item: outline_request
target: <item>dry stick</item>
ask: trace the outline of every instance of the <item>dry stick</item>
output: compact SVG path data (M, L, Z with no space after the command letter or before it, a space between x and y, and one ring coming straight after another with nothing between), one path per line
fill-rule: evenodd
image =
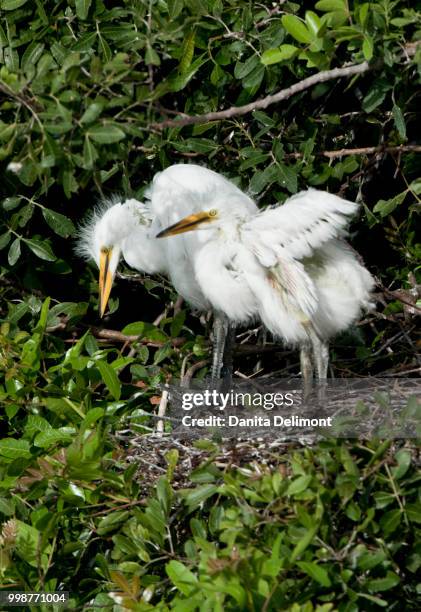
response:
M158 347L163 346L166 342L154 341L150 341L146 338L141 338L137 335L127 335L120 332L116 330L105 329L101 329L93 327L89 329L95 337L112 341L123 342L139 342L139 343L154 347ZM181 346L187 340L184 338L179 337L171 339L171 344L175 347Z
M209 359L204 359L192 365L187 371L183 377L182 382L182 386L187 387L190 382L195 372L203 367L208 363L209 363Z
M168 400L168 391L164 390L162 394L158 410L158 416L159 420L157 422L156 428L156 432L159 437L162 437L164 430L164 424L163 417L165 416Z
M376 146L345 149L345 148L338 150L324 151L314 154L317 156L323 156L332 159L339 157L354 155L370 155L378 153L401 153L410 152L421 153L421 145L409 145L385 146L379 145L381 146ZM304 153L298 152L294 152L290 153L286 153L284 158L292 158L299 159L304 157Z
M367 72L373 68L367 61L360 64L351 65L320 72L315 74L273 94L245 105L236 107L231 107L225 110L206 113L201 115L191 116L182 116L177 119L168 119L158 123L153 123L152 127L163 129L167 127L178 127L188 125L206 123L212 121L217 121L243 115L259 109L265 109L271 105L284 100L317 84L342 77L347 77Z
M411 308L417 311L421 312L421 308L416 305L416 304L404 299L400 294L398 291L395 291L391 290L384 286L380 283L379 286L382 289L383 293L387 295L392 298L397 300Z

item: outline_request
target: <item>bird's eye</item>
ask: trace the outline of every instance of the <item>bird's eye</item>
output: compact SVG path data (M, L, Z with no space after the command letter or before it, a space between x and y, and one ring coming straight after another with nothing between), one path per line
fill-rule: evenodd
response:
M103 255L107 255L109 253L109 249L106 247L101 247L101 252Z
M211 209L209 212L209 216L211 217L215 217L217 214L217 210L215 209Z

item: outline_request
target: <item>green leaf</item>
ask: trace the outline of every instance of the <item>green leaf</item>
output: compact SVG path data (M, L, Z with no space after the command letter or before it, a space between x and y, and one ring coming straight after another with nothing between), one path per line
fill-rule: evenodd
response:
M24 5L27 1L28 0L1 0L0 5L0 7L4 10L10 10L8 11L14 10Z
M294 168L287 166L281 162L277 162L276 169L278 174L277 179L277 183L283 187L288 189L289 192L293 194L297 192L298 185L297 178L297 174Z
M78 184L74 175L74 171L70 169L63 171L62 180L63 190L67 198L70 199L72 193L78 191Z
M11 235L10 231L8 231L1 235L0 236L0 250L1 250L6 247L9 243L11 239Z
M43 571L47 570L49 559L49 555L51 551L51 544L48 544L48 540L43 538L41 532L34 527L19 520L15 519L15 524L17 528L16 551L19 557L31 566L39 569L44 568Z
M322 24L320 18L317 14L312 11L306 11L305 16L305 20L308 27L310 31L313 35L315 37L317 37Z
M99 126L94 126L88 130L87 135L95 141L101 144L109 144L118 142L126 137L125 133L118 127L114 125L103 125Z
M177 337L181 331L185 320L186 315L186 311L184 310L180 310L175 316L172 321L171 323L170 332L172 337Z
M400 579L393 571L388 571L385 577L366 581L366 586L367 590L373 593L389 590L393 588L400 583Z
M369 61L372 59L373 55L373 40L367 34L364 38L364 39L362 47L363 53L365 60Z
M402 511L399 509L393 509L383 514L379 522L380 526L382 529L385 535L389 535L395 531L402 522Z
M370 113L378 107L384 100L386 96L386 90L384 87L375 85L368 93L364 98L362 102L362 108L366 113Z
M30 68L34 66L40 57L45 47L46 46L42 43L34 41L28 46L23 55L21 61L21 65L22 69L26 72Z
M99 158L98 153L95 147L86 134L84 142L83 155L84 163L84 167L89 170L94 168L95 161Z
M69 53L63 58L62 69L65 72L71 68L75 66L79 66L81 61L81 58L80 53L76 52L71 52L73 53Z
M4 210L8 211L13 209L19 206L22 200L22 198L18 196L10 196L12 197L8 197L3 200L3 206Z
M346 0L319 0L315 6L316 9L327 12L334 11L346 11L347 9Z
M87 17L91 3L91 0L75 0L76 13L79 18L83 20L85 20Z
M146 335L148 331L156 328L152 324L141 321L129 324L123 328L122 333L128 335L138 335L140 338Z
M421 194L421 178L418 178L411 182L409 186L409 189L418 195Z
M407 472L411 464L411 453L409 450L401 449L396 454L395 459L397 463L397 466L392 468L391 472L393 477L397 480L400 480Z
M95 364L101 374L103 381L108 389L115 400L119 400L121 393L121 384L115 371L108 363L104 361L98 360Z
M157 365L160 363L172 354L172 347L170 343L167 343L156 351L154 358L154 364Z
M19 258L21 253L21 242L20 238L16 238L12 243L9 249L8 254L8 261L11 266L15 265Z
M261 61L263 65L270 65L286 60L290 59L300 51L300 49L293 45L289 44L283 44L279 48L266 50L261 57Z
M259 57L256 55L252 55L247 59L243 62L237 62L234 68L234 76L238 79L242 79L249 75L260 63Z
M189 513L198 507L205 501L216 493L218 489L215 485L211 484L205 484L207 485L200 486L190 490L183 491L184 500L189 509Z
M312 475L302 475L292 481L288 487L286 491L286 495L292 495L290 496L296 495L301 493L307 489L312 479Z
M67 443L72 441L74 437L74 432L71 432L68 427L67 430L53 429L47 431L43 431L37 434L34 439L34 446L46 449L50 447L59 443L62 444Z
M387 216L397 208L404 200L406 196L407 192L405 191L388 200L379 200L374 207L373 210L374 213L378 212L383 217Z
M182 10L184 6L184 0L168 0L167 5L168 5L169 15L172 20L176 19L178 17Z
M299 540L294 549L290 557L290 562L293 563L300 556L313 540L317 532L318 527L316 526L311 529L308 529L303 537Z
M327 587L331 587L331 582L329 576L327 572L324 568L317 564L313 562L307 562L303 561L301 562L297 562L297 565L307 574L314 580L322 586Z
M404 140L407 138L406 131L406 125L405 121L404 116L401 109L398 105L394 104L392 111L392 113L395 125L400 137Z
M408 503L405 507L405 512L407 516L410 521L419 524L421 524L421 503L417 502L409 504Z
M165 566L166 572L172 582L180 592L187 597L193 593L199 586L197 577L182 563L173 559Z
M277 178L277 169L273 164L272 166L268 166L263 170L259 170L255 172L250 182L249 186L249 190L252 195L255 195L261 192L266 187L271 184L275 182Z
M41 242L35 239L23 239L25 243L32 251L35 255L41 259L48 261L55 261L56 257L52 251L50 245L46 242Z
M32 457L29 448L29 442L23 439L5 438L0 441L0 456L13 460L19 458L27 458Z
M312 35L307 28L304 22L300 19L294 15L283 15L281 20L284 27L294 38L300 42L305 43L311 43L313 39Z
M97 533L100 535L105 535L119 527L129 519L130 515L129 511L114 511L108 513L105 517L101 519L97 527Z
M366 552L358 558L357 564L359 568L365 571L369 570L377 566L385 561L386 557L386 553L381 550L374 552Z
M194 54L195 44L195 36L196 34L194 29L188 35L185 40L183 45L183 49L182 56L179 63L179 70L182 75L187 72L192 62Z
M62 214L43 207L42 212L44 218L47 223L56 234L66 238L75 233L75 228L73 222L69 218Z
M172 75L168 80L169 81L162 83L169 91L174 92L178 92L183 90L187 85L196 73L209 59L203 55L202 55L196 59L183 74ZM155 91L159 91L158 87Z
M148 41L147 43L147 47L145 52L145 56L144 60L146 65L150 65L159 66L161 62L160 58L158 54L149 43Z
M104 106L103 103L97 102L93 102L87 107L82 116L80 120L80 124L89 124L95 121L101 114Z

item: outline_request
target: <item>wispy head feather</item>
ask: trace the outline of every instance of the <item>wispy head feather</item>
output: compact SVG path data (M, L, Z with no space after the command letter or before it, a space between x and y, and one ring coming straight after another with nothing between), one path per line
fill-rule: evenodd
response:
M105 214L113 207L118 204L125 205L133 204L133 211L136 216L136 220L141 224L150 222L150 213L148 207L144 204L134 199L124 199L115 194L114 196L98 202L86 215L77 231L76 242L74 249L75 253L82 258L89 261L95 259L94 244L95 246L94 236L98 223L102 220Z

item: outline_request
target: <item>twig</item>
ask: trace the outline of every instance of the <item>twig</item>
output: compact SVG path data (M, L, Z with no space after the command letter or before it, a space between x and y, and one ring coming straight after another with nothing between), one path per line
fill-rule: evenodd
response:
M154 326L158 327L162 320L166 318L168 314L168 309L169 308L165 307L164 311L157 316L153 323Z
M175 316L179 313L182 308L183 302L184 302L184 298L183 297L179 295L177 298L176 302L174 304L173 311L173 315Z
M153 347L162 347L166 342L154 341L150 341L146 338L141 338L137 335L127 335L116 330L106 329L101 329L93 327L89 329L95 337L108 340L126 343L138 342ZM171 338L171 344L175 347L181 346L187 340L181 337Z
M380 145L380 146L353 148L348 149L344 148L337 150L332 150L315 153L316 156L323 156L332 159L339 157L354 155L372 155L378 153L401 153L410 152L421 153L421 145L409 145L387 146ZM299 159L305 156L303 152L293 152L291 153L286 153L284 158L290 158Z
M195 372L205 366L209 361L209 359L204 359L192 365L186 372L184 376L182 381L182 385L183 387L188 386L189 383L193 376Z
M391 348L390 350L390 345L392 344L405 335L405 331L400 331L394 335L390 338L384 343L381 346L378 350L373 353L372 353L371 357L375 357L379 355L384 349L388 349L389 352L393 352ZM411 331L416 328L415 327L414 325L410 330Z
M164 390L162 394L158 410L158 416L159 420L157 422L156 428L156 432L159 437L162 437L164 430L164 422L163 417L165 416L168 400L168 391Z
M377 283L382 292L390 297L397 300L415 310L421 313L421 308L417 306L415 302L416 298L414 296L414 302L411 302L403 298L400 291L394 291L389 289L377 280Z
M179 127L187 125L206 123L212 121L217 121L247 114L258 109L265 109L269 106L284 100L317 84L331 80L365 73L373 68L367 61L361 63L319 72L273 94L245 105L236 107L234 106L224 110L211 112L200 115L192 116L183 115L176 119L168 119L158 123L153 123L152 126L161 129L168 127Z

